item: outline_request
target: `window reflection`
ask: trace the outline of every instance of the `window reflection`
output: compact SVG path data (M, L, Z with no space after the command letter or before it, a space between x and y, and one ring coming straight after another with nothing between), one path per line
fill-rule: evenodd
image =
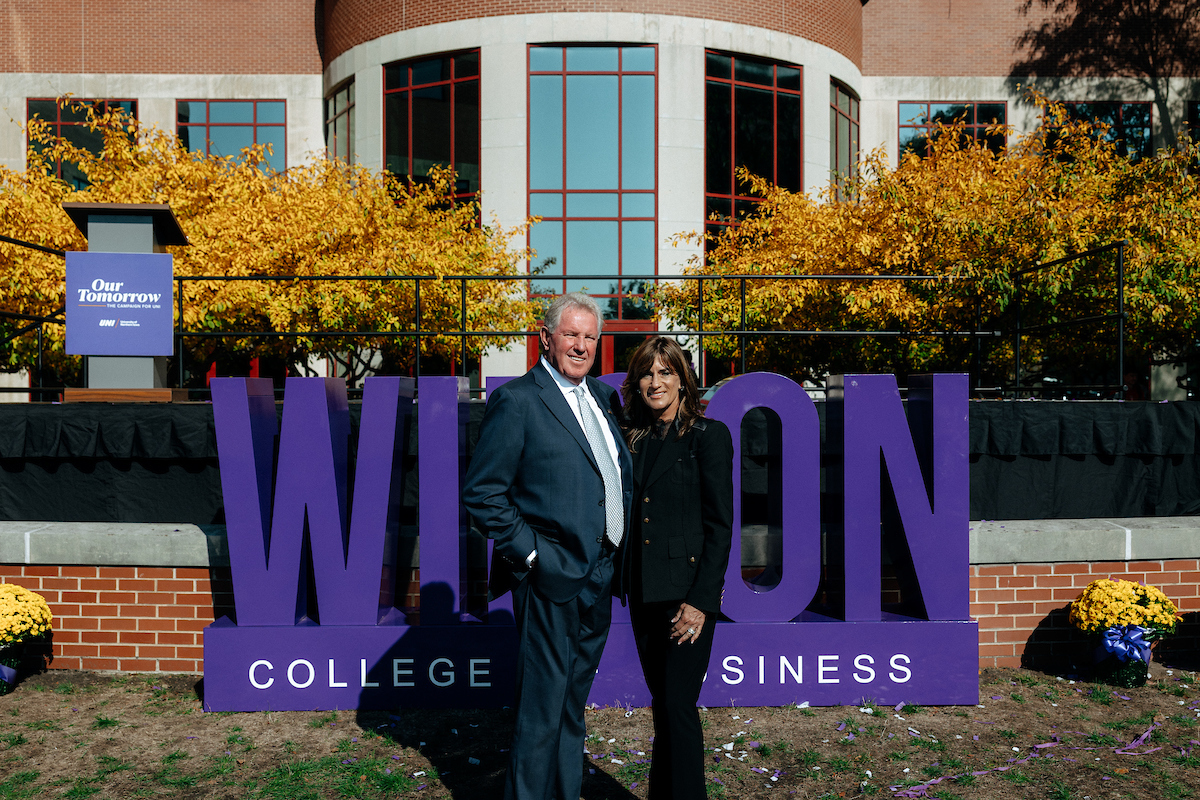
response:
M480 138L479 51L468 51L444 56L387 64L384 68L385 142L385 166L389 173L416 181L426 180L431 169L441 165L453 169L457 177L453 191L456 198L468 199L480 191Z
M858 174L859 142L860 121L859 116L859 99L847 88L837 81L830 81L830 105L831 177L838 199L845 199L850 197L851 188Z
M533 46L529 52L529 212L544 219L532 227L528 241L537 254L530 267L545 278L531 282L532 294L553 294L580 289L609 300L600 304L607 318L646 319L645 305L627 293L644 291L643 284L618 280L621 274L653 275L656 268L656 105L655 48L648 46ZM614 277L573 278L586 275Z
M1115 143L1119 154L1137 160L1152 155L1151 132L1152 108L1151 103L1093 102L1063 102L1063 106L1071 120L1084 120L1108 126L1108 130L1101 134L1105 140Z
M325 99L325 134L328 156L350 163L353 159L353 143L355 94L354 83L351 81L337 89L332 96Z
M987 128L1006 125L1006 104L1001 102L960 102L951 103L899 102L899 150L901 154L912 152L923 157L927 155L930 142L937 132L935 124L961 125L963 138L976 140L995 152L1002 150L1006 143L1005 134L1001 131L989 132Z

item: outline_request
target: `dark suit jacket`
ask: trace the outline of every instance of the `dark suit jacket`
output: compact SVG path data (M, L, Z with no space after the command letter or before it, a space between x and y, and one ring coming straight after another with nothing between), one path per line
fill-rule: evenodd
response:
M544 597L560 604L579 596L600 556L605 536L605 492L602 478L586 438L565 397L541 362L525 375L502 386L490 396L463 490L463 502L482 533L495 541L490 590L494 598L531 574L535 586ZM613 389L588 376L587 387L605 414L620 454L626 532L630 518L632 463L616 421L617 399ZM539 555L532 573L525 567L525 558L535 548Z
M701 419L680 439L670 431L653 466L646 463L644 443L634 455L634 521L626 547L642 549L642 574L632 575L632 558L623 559L626 578L621 589L629 593L630 580L640 583L643 602L684 601L710 615L720 611L722 588L730 554L732 526L732 440L727 426L717 420Z

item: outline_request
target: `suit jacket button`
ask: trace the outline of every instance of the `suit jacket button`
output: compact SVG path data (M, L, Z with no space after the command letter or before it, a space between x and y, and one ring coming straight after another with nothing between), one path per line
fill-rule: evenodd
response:
M643 541L645 545L649 545L651 540L647 539Z
M603 537L599 537L596 539L597 543L603 543Z
M650 518L649 517L645 517L643 521L644 523L648 523L650 522Z
M695 558L694 556L689 558L689 562L693 563L695 562Z
M648 503L650 502L650 498L649 497L645 497L643 500L644 503Z

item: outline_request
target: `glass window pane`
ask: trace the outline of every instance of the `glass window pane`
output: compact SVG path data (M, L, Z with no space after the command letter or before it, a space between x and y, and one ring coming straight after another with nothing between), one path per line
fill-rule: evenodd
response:
M87 122L87 110L92 106L92 103L87 101L70 101L60 109L60 117L62 122Z
M790 90L799 91L801 87L801 70L798 68L779 66L777 69L778 88Z
M1122 107L1122 116L1124 124L1128 126L1133 125L1147 127L1150 125L1150 104L1136 103L1138 104L1127 104Z
M622 197L622 217L655 217L655 195L648 193L624 193Z
M127 117L136 117L137 111L137 105L136 101L109 101L106 105L110 111L122 110Z
M31 118L36 116L43 120L50 122L55 122L58 117L58 110L56 104L53 100L31 100L28 105L28 113Z
M982 103L976 105L976 119L978 123L983 125L1006 124L1006 105L1003 103Z
M449 80L450 76L451 62L450 58L437 58L416 62L411 65L411 78L413 86Z
M87 126L79 125L62 126L61 135L63 139L79 148L98 155L103 149L104 141L102 132L90 130Z
M839 90L838 95L838 109L844 114L849 115L850 111L850 98L848 94Z
M706 81L706 116L705 127L706 145L706 192L729 195L732 191L732 132L731 85Z
M241 150L252 145L254 141L254 128L250 126L214 126L209 128L208 137L210 141L209 148L210 154L224 156L237 156Z
M349 85L346 91L348 98L348 105L353 105L355 102L355 85L352 81Z
M622 128L621 132L622 186L626 189L653 189L655 185L655 77L651 75L622 76Z
M618 48L612 47L565 47L566 57L566 70L571 71L583 71L587 72L600 71L616 71L618 67Z
M899 103L899 121L901 125L922 125L928 123L927 112L927 104L921 103Z
M177 103L177 122L181 124L188 123L206 123L206 112L207 104L203 102L185 101L181 101Z
M210 123L254 123L254 103L246 101L210 101L209 106Z
M850 121L845 117L838 115L838 128L837 151L838 155L836 167L838 173L839 179L849 175L850 157Z
M614 221L568 221L566 225L566 255L565 266L567 275L616 275L618 271L618 223ZM568 282L567 291L582 290L586 287L590 292L605 293L611 291L608 284L594 279L586 279L582 281Z
M270 145L270 152L266 156L267 162L273 171L282 172L286 167L286 131L284 127L269 126L257 128L257 144Z
M410 174L408 139L408 91L385 96L386 134L385 168L389 173L402 176Z
M911 151L921 156L925 156L927 151L928 137L928 128L910 127L908 128L901 128L899 132L899 142L900 152Z
M532 47L530 51L530 71L561 71L563 67L563 49L559 47Z
M530 214L535 216L552 217L563 217L563 196L558 193L535 193L530 195Z
M408 65L404 64L398 65L394 64L385 66L385 90L391 90L408 87Z
M454 76L459 79L466 77L475 76L479 74L479 52L468 52L454 57Z
M191 135L192 128L188 126L178 127L177 134L181 147L187 150L203 150L203 127L197 126L194 128L199 135L195 137L199 143L199 148L193 147L191 143L192 136Z
M859 101L851 96L850 109L850 118L856 121L859 120Z
M954 104L930 104L931 121L949 124L961 121L968 123L972 122L969 105L960 103Z
M706 55L706 75L711 77L729 79L731 75L731 58L726 55L708 52Z
M654 271L656 243L655 238L655 223L651 221L621 222L622 235L621 248L622 263L621 272L626 275L653 275Z
M529 125L530 147L530 189L562 189L562 77L553 75L530 76L530 118Z
M728 199L709 197L706 201L706 219L712 219L714 214L721 220L727 220L731 218L732 214L732 201Z
M333 129L334 133L331 148L331 150L335 157L349 161L348 153L350 146L349 142L348 119L344 114L337 117L334 122Z
M622 58L621 69L625 71L655 71L655 51L653 47L626 47L621 49Z
M793 191L800 191L802 187L802 164L801 153L802 109L800 96L794 95L778 94L777 100L777 174L774 179L777 185Z
M734 62L735 80L769 86L774 84L773 66L770 62L744 57L737 57Z
M735 118L736 122L735 143L735 165L745 167L753 174L772 180L774 174L773 143L774 115L772 91L736 86L735 91Z
M447 84L412 90L412 122L411 126L413 178L426 177L434 164L450 165L452 157L451 146L451 119L450 88Z
M566 134L566 187L570 189L616 189L618 180L618 78L614 75L573 75L567 77Z
M454 84L455 117L454 164L460 181L466 181L466 191L477 192L480 187L480 172L479 161L480 153L479 130L480 113L479 102L479 84L477 80Z
M536 252L531 264L531 271L536 274L549 275L563 275L562 243L563 223L543 221L530 227L530 246ZM562 293L562 281L554 282L531 281L531 291L535 294Z
M353 161L354 150L353 139L354 141L355 119L355 107L352 105L345 116L346 123L345 153L343 157L347 162Z
M260 124L281 124L285 123L285 103L281 101L261 101L257 103L257 122Z
M567 217L618 217L618 195L614 193L596 194L581 194L573 193L567 195L566 206Z

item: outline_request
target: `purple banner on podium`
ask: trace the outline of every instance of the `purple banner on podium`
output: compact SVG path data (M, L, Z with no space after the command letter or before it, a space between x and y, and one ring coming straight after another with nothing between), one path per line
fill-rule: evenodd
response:
M74 355L112 356L160 356L173 354L173 286L172 255L163 253L67 252L66 257L66 353Z

